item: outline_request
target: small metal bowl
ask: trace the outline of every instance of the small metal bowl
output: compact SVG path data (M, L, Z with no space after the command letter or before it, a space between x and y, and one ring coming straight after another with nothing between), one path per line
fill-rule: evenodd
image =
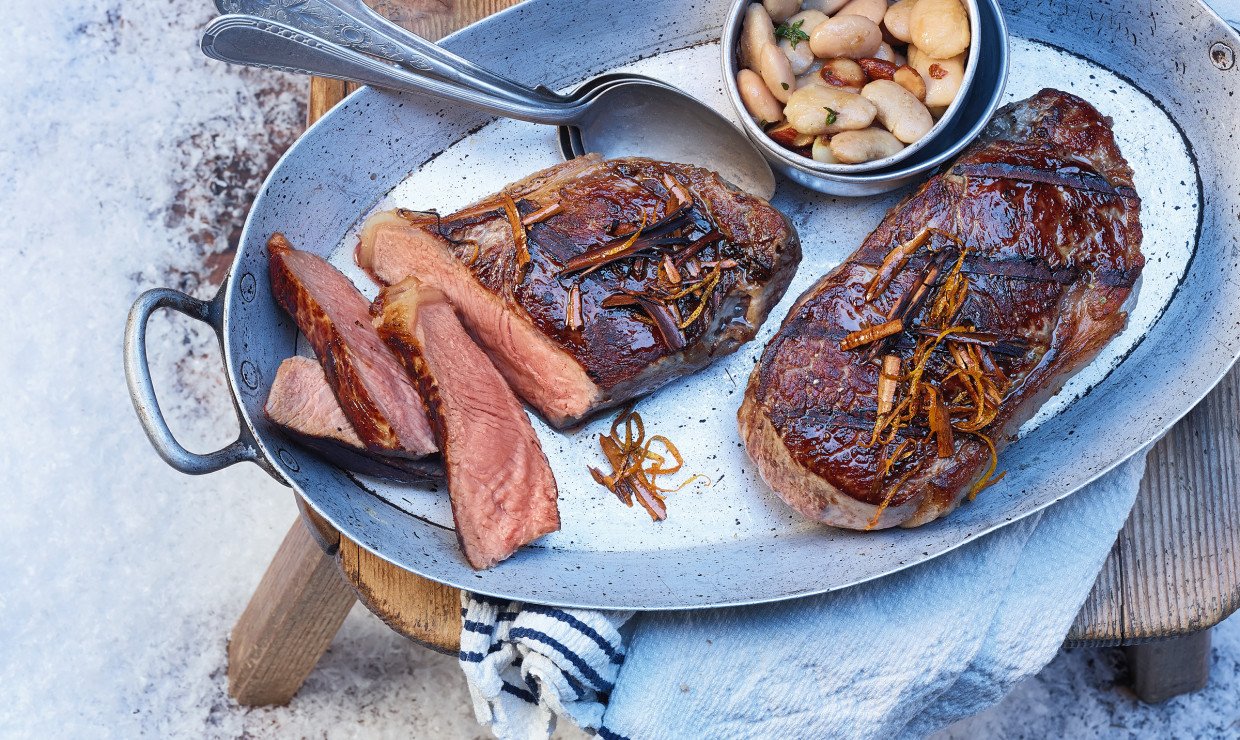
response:
M845 196L875 195L897 189L953 157L979 135L1001 101L1008 74L1008 30L997 0L962 0L970 16L972 40L961 90L943 116L925 136L891 157L855 165L821 163L787 150L770 139L744 107L736 82L738 69L736 51L746 9L752 0L736 0L726 18L721 45L725 87L746 133L775 169L798 184L823 193Z

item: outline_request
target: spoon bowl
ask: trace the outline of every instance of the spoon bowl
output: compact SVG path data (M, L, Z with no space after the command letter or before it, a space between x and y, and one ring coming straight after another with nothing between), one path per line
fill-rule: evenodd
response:
M635 75L614 75L607 85L596 89L579 121L572 125L561 127L561 147L565 144L564 131L569 130L569 148L563 152L567 159L589 152L596 152L607 158L640 155L660 160L696 165L716 172L727 181L746 191L768 199L774 195L776 183L770 166L742 132L715 110L676 88L656 80Z

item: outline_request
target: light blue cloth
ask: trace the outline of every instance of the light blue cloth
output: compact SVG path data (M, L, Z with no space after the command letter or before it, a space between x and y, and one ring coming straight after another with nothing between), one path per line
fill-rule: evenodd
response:
M826 595L755 607L643 614L634 619L626 654L611 691L577 691L583 660L593 672L617 667L572 626L572 620L605 627L616 638L629 613L562 611L568 619L540 617L541 639L522 638L521 647L486 665L462 659L479 719L502 737L546 737L557 714L607 738L879 737L922 736L996 703L1019 681L1036 673L1054 657L1094 582L1133 503L1144 468L1144 453L1059 504L931 561L892 576ZM482 639L466 630L461 642L497 654L506 649L497 629ZM523 677L524 699L502 689L498 676ZM486 617L482 603L466 595L465 614ZM503 608L516 621L533 608L508 603ZM592 657L574 654L569 645L581 645ZM537 666L537 677L522 665ZM557 670L572 678L559 680Z

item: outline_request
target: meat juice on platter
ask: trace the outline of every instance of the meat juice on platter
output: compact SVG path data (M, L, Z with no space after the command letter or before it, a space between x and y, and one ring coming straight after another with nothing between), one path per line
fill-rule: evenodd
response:
M719 540L746 536L749 532L806 527L766 491L736 441L734 410L739 402L738 383L743 383L764 341L775 331L777 321L771 321L741 355L721 359L698 375L672 383L640 406L650 426L673 435L689 460L689 468L712 477L713 486L692 486L676 505L695 526L679 526L676 515L656 527L638 517L617 514L615 501L590 480L584 466L599 459L594 433L607 427L608 420L594 421L568 437L552 431L536 417L533 421L559 480L564 529L541 540L537 545L626 550L660 547L678 539L702 542L703 522L717 521L713 536ZM499 121L428 164L424 170L461 168L463 187L455 193L418 193L419 172L375 210L395 207L452 209L493 189L497 179L511 180L549 162L538 154L553 151L543 131ZM1106 348L1091 372L1070 380L1069 391L1051 400L1041 415L1044 419L1101 378L1154 319L1186 262L1188 245L1177 243L1190 233L1196 211L1169 207L1170 198L1145 203L1154 214L1146 249L1156 249L1159 260L1146 271L1145 284L1126 333ZM773 314L781 319L794 297L855 247L891 203L890 198L868 203L837 201L799 192L785 192L777 204L795 220L808 247L805 266L794 280L789 295ZM1066 77L1097 94L1104 112L1117 116L1116 133L1124 150L1181 144L1177 133L1152 104L1130 110L1107 110L1107 92L1125 84L1087 63L1034 44L1016 42L1016 54L1037 81ZM693 90L701 76L690 76L696 54L709 59L715 47L684 50L643 61L631 68L681 85L724 108L721 92L714 89ZM449 526L452 519L443 495L375 480L373 491L400 507ZM357 233L347 239L333 261L366 291L369 281L350 263ZM1192 176L1186 158L1172 157L1170 177ZM1137 189L1151 182L1151 174L1136 172ZM1023 91L1015 79L1010 91L1030 93L1029 82Z

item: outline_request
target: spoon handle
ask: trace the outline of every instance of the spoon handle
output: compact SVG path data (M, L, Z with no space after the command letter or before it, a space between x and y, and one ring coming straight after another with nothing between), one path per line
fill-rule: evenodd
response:
M584 107L563 102L535 100L520 102L490 94L472 87L466 88L385 63L280 22L241 14L220 16L206 26L200 46L206 55L225 62L352 81L394 90L427 94L503 117L551 125L569 124L580 117Z
M292 4L275 0L216 0L216 7L225 14L247 14L286 24L309 34L321 37L353 50L392 61L408 68L494 96L508 98L521 103L562 102L563 98L550 91L531 89L483 68L407 30L376 13L361 0L305 0Z

